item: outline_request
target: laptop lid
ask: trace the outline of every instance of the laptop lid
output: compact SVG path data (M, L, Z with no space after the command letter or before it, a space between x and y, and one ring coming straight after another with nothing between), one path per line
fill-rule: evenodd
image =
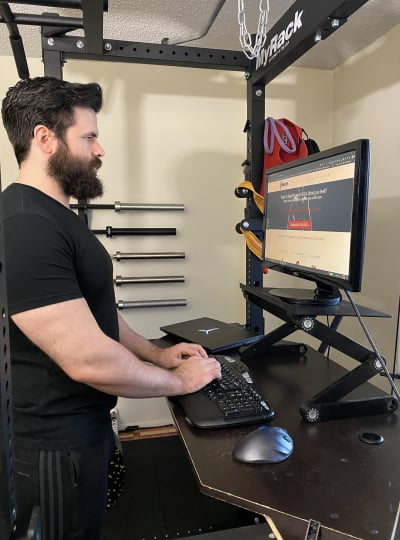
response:
M228 323L206 317L194 319L160 327L161 330L167 334L182 341L186 341L200 344L210 353L216 353L231 349L240 347L251 343L261 337L238 325Z

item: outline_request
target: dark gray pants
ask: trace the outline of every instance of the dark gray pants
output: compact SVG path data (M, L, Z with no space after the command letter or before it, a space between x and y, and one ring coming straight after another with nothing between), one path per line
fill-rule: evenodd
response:
M108 464L114 448L114 437L110 426L109 432L103 440L89 447L70 450L36 450L15 448L16 501L17 505L17 537L26 535L32 510L36 506L40 506L42 540L100 540L103 520L106 506L107 478Z

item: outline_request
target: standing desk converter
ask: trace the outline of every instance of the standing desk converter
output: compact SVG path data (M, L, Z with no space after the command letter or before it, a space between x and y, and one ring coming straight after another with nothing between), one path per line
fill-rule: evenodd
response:
M232 456L233 447L245 434L257 428L253 426L224 429L203 430L189 426L179 405L169 400L170 410L190 458L202 492L208 495L254 512L270 516L285 540L302 540L305 536L309 518L322 523L321 540L348 539L353 538L367 540L390 540L400 498L400 468L398 464L400 444L400 426L397 413L330 420L318 423L306 423L299 413L300 405L316 393L346 373L345 369L315 350L309 349L304 356L275 356L271 353L266 357L246 361L258 386L277 413L269 424L284 427L294 439L294 452L290 458L278 464L252 465L236 462ZM349 397L362 398L385 394L370 383L366 383L352 392ZM373 432L384 436L384 443L377 445L366 444L358 438L362 432Z

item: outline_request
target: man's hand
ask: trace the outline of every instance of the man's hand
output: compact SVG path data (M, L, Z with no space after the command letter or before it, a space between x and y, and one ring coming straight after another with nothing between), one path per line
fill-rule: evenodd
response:
M167 369L176 368L184 362L186 362L186 358L194 356L202 358L206 358L208 357L206 352L200 345L191 343L180 343L165 349L160 349L157 352L157 356L153 362L158 365Z
M204 358L197 356L192 356L186 360L183 360L181 364L172 371L180 378L183 384L183 389L182 394L187 394L199 390L216 378L221 378L221 367L218 361L214 358Z

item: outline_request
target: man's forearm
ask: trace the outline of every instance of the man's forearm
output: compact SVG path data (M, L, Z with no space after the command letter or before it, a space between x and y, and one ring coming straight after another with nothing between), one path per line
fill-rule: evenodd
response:
M26 336L64 370L71 379L102 390L108 393L129 397L156 397L162 395L174 395L196 391L215 378L220 376L220 365L214 360L206 358L192 357L185 361L169 363L166 369L143 362L142 357L151 360L156 358L158 349L133 332L128 332L128 327L121 321L122 335L136 354L123 345L103 333L100 329L83 298L80 298L21 312L12 316L13 321Z
M114 395L131 398L156 397L181 394L180 393L185 391L182 379L176 373L142 361L132 356L130 352L124 350L124 347L115 343L115 349L112 343L109 351L114 353L109 362L105 362L104 358L97 358L91 369L89 368L84 375L81 376L81 381L101 391Z
M122 317L118 314L120 340L121 344L138 357L142 359L158 365L158 356L160 352L160 348L156 346L149 341L132 330Z

